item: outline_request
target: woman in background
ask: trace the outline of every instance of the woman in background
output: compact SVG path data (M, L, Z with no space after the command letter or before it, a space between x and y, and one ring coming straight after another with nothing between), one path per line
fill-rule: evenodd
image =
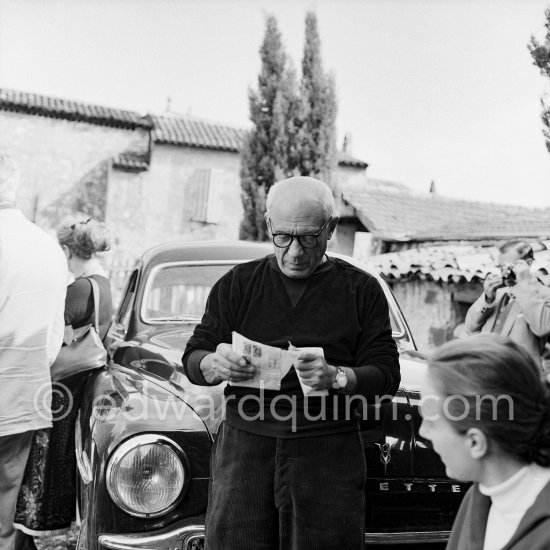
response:
M524 348L505 337L486 334L449 342L440 347L428 360L428 374L423 393L421 436L432 441L434 449L441 457L449 477L462 481L474 481L473 485L466 494L454 523L447 550L550 550L550 393L547 381L540 378L540 368Z
M76 492L76 464L74 442L74 429L82 392L87 373L72 375L60 381L62 385L54 385L52 401L53 427L35 432L23 483L19 496L15 521L18 531L16 539L16 550L31 550L35 548L33 536L62 534L69 529L75 514ZM63 221L57 232L58 240L66 256L69 269L74 278L67 288L65 307L65 324L76 328L94 323L95 312L92 286L89 279L94 279L99 289L98 311L99 315L99 333L101 340L105 338L111 321L112 311L111 291L107 275L100 263L97 254L110 248L110 234L104 223L79 215Z

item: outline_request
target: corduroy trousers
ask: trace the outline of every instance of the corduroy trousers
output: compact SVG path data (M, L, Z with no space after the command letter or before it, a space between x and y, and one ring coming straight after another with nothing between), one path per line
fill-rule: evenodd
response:
M221 426L215 441L211 459L211 474L208 509L206 519L206 550L318 550L330 548L361 550L364 546L364 487L366 479L366 466L360 433L356 431L332 435L292 438L273 438L254 434L235 428L225 422Z

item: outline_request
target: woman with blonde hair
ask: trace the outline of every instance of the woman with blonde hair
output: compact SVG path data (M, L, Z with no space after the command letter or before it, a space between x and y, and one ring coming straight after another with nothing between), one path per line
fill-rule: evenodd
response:
M16 550L31 550L35 548L33 536L61 534L69 529L74 516L76 497L76 465L74 443L74 428L86 375L77 373L61 380L59 385L55 384L52 399L53 423L53 427L35 432L22 486L19 494L15 522L18 531L16 539ZM95 323L95 304L91 279L96 283L98 291L98 317L100 339L105 339L111 320L112 312L111 291L107 275L100 263L98 254L110 248L110 234L105 224L83 215L76 215L63 221L57 232L58 241L64 251L72 278L67 290L65 305L65 325L76 328Z
M550 392L548 382L541 378L540 369L526 349L508 338L490 334L485 334L448 342L435 351L428 361L428 375L423 390L421 437L431 441L434 449L441 457L449 477L474 483L465 496L456 518L447 546L447 550L548 550L550 546Z

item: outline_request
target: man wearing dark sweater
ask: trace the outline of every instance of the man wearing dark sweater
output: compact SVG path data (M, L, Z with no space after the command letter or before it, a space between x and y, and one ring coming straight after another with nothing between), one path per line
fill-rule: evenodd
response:
M302 351L282 382L280 392L228 384L225 389L227 415L214 442L209 501L206 523L206 544L208 549L310 549L331 546L353 549L363 548L365 462L357 415L351 403L358 398L368 402L396 393L400 379L397 349L392 338L387 301L377 280L342 260L326 257L326 248L338 222L330 188L314 178L294 177L275 184L268 194L266 220L274 245L274 255L237 266L217 282L210 294L203 319L189 341L183 359L185 372L193 384L214 385L226 381L237 384L254 376L254 367L231 348L231 333L235 330L250 340L285 349L291 344L299 348L318 347L325 353ZM305 384L315 390L328 390L330 395L305 397L297 373Z

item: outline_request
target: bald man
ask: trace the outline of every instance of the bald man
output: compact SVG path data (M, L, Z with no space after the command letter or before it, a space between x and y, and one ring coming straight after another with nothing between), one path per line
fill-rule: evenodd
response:
M210 494L206 519L206 549L211 550L271 549L364 548L364 488L366 469L357 413L348 398L356 396L373 403L377 396L395 395L400 381L398 355L391 331L387 301L377 280L344 261L324 254L338 223L332 193L325 183L309 177L293 177L274 184L269 193L265 218L273 242L274 254L237 266L221 278L211 291L204 316L188 343L183 357L184 369L191 382L202 385L247 381L254 376L254 366L231 349L231 331L236 331L251 340L286 349L290 346L323 348L324 353L302 351L277 392L228 384L225 389L226 417L219 430L212 450ZM298 374L305 385L329 394L304 397Z

